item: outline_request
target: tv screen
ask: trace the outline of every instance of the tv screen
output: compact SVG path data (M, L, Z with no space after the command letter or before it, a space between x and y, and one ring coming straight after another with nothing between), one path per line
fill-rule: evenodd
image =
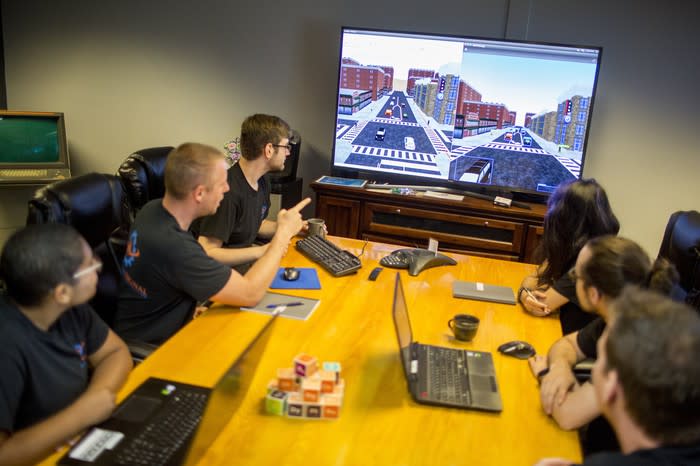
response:
M332 174L400 184L436 185L468 190L549 194L563 181L581 177L601 54L600 47L550 44L508 40L373 30L343 27L341 31L336 121L332 163Z
M71 177L63 113L14 111L0 110L0 184L4 185L21 184L44 184L64 179Z

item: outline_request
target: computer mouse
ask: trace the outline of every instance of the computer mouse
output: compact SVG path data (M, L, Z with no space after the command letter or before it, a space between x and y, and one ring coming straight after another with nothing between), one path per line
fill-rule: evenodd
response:
M286 267L283 272L283 279L289 281L293 281L298 279L300 275L300 274L299 270L293 267Z
M528 343L523 341L516 340L514 341L510 341L503 344L498 347L498 351L505 355L512 356L521 359L527 359L533 356L537 353L536 352L532 345Z

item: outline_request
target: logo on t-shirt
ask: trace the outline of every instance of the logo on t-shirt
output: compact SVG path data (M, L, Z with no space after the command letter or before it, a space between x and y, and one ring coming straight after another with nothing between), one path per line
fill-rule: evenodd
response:
M138 232L135 230L131 232L129 237L123 262L124 267L131 267L136 259L140 256L140 251L137 246Z
M267 218L268 205L264 204L263 204L261 208L261 221L265 220L266 216Z
M135 261L140 255L140 251L137 246L138 232L135 230L130 234L126 249L125 255L123 261L124 268L123 275L125 282L136 292L142 297L147 298L148 294L144 287L141 286L133 280L127 270L129 268L133 265Z
M86 344L83 340L82 342L73 344L73 348L80 358L80 367L83 368L86 366L86 361L87 357L85 349Z

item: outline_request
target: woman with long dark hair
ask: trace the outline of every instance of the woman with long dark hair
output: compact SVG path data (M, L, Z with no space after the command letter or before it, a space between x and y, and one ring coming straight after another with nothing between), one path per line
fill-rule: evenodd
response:
M619 230L619 223L610 206L605 190L593 179L580 179L560 185L549 199L547 212L544 221L544 233L537 251L540 264L535 274L524 278L518 294L518 298L525 310L535 316L544 317L559 309L562 333L566 334L580 329L593 319L591 314L582 311L576 297L575 284L569 277L567 273L574 265L579 252L589 239L604 235L616 235Z

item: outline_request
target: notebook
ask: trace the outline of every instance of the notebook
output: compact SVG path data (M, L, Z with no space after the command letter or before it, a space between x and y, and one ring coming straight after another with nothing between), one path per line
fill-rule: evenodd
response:
M93 428L60 459L59 465L96 465L119 464L156 466L161 465L192 465L198 462L238 409L250 386L257 366L267 344L276 315L273 316L249 345L227 370L212 389L158 378L149 378L123 401L108 420Z
M513 291L510 287L486 284L480 282L462 281L453 281L453 297L471 299L476 300L515 305L516 301Z
M320 304L320 300L316 299L289 295L278 293L268 291L257 305L249 307L242 307L241 310L262 313L271 315L278 314L283 317L300 320L307 320Z
M498 387L491 353L419 344L413 340L408 309L399 273L397 273L395 285L393 305L393 318L399 346L400 356L410 392L415 400L420 403L470 409L500 412L503 407Z

